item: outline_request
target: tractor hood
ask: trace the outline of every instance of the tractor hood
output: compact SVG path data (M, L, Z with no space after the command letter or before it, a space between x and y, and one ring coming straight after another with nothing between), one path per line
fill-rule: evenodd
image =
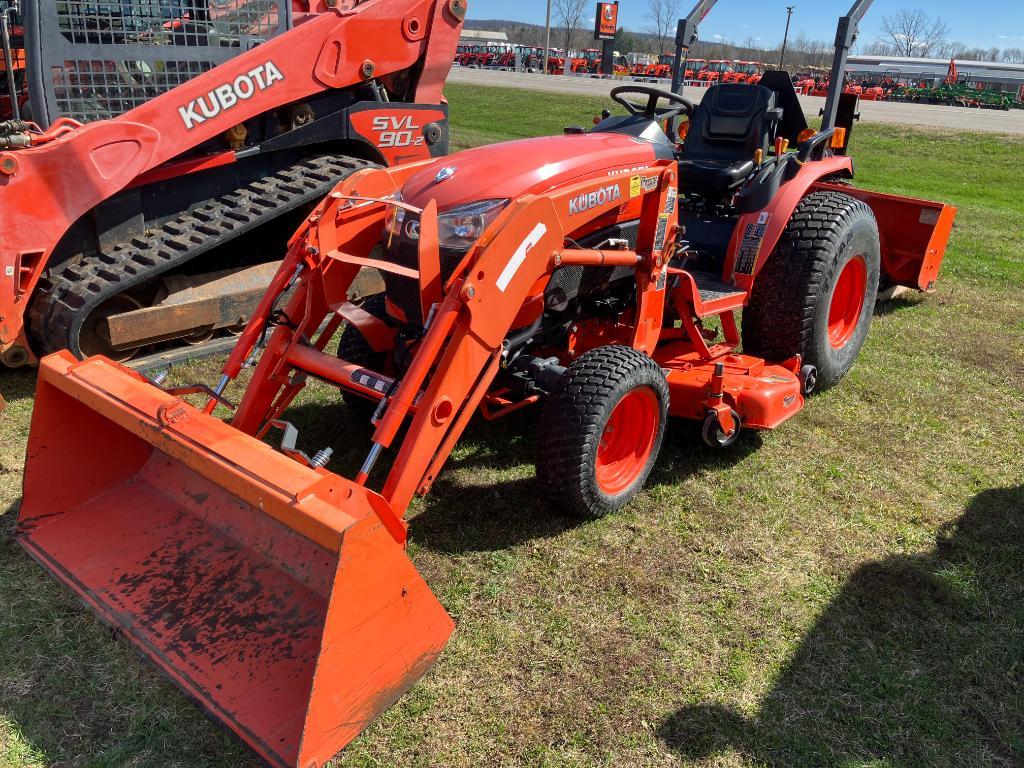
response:
M514 199L525 194L536 194L576 181L626 172L651 165L657 158L655 146L648 141L620 134L594 133L594 134L547 137L502 143L460 152L432 163L408 179L402 191L404 201L422 208L433 198L441 211L466 203L489 199Z

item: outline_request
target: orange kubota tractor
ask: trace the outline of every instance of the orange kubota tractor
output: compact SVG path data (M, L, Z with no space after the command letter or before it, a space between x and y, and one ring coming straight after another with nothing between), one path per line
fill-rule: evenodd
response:
M857 99L832 92L820 131L810 131L787 73L768 73L760 85L715 84L696 107L676 92L628 84L611 92L624 114L608 116L590 131L491 146L389 169L364 169L338 184L293 237L286 258L227 362L218 386L168 389L102 356L81 362L65 351L42 360L18 530L21 544L220 721L274 766L321 766L432 666L454 624L406 556L406 512L414 495L428 492L473 416L496 419L535 405L543 409L537 455L538 488L554 502L586 518L612 513L638 494L657 459L669 416L695 421L712 448L729 447L744 430L772 430L799 414L812 390L836 384L854 363L868 332L880 283L930 290L937 277L956 210L939 203L874 193L852 186L853 162L847 153ZM374 426L360 466L332 466L332 448L308 444L286 420L288 409L310 378L328 382ZM385 289L357 306L348 300L352 282L369 267L383 272ZM248 368L240 402L226 423L229 385ZM691 124L679 147L674 124L684 116ZM857 14L843 20L855 33Z
M28 102L0 128L0 361L14 368L40 356L66 347L79 356L100 353L122 360L175 343L219 342L226 351L258 302L295 227L338 181L364 168L440 156L448 151L447 107L441 95L466 11L465 0L343 0L326 4L301 0L178 0L158 3L133 0L108 5L30 1L23 6Z

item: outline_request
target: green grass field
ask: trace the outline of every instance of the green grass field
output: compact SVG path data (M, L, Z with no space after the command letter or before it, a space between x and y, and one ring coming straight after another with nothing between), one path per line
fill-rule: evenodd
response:
M938 291L880 307L863 358L839 387L812 399L802 416L772 434L750 435L724 454L704 449L691 424L674 424L649 488L623 514L583 525L536 498L532 462L537 414L470 428L431 496L414 504L411 557L457 623L457 631L435 669L335 761L336 766L870 766L874 768L1024 766L1024 255L1023 140L862 124L853 136L859 184L878 190L951 201L962 209ZM256 766L253 756L215 726L39 568L12 540L32 399L32 375L5 373L0 382L11 407L0 420L0 593L0 766ZM449 86L456 149L585 125L605 103L586 98ZM334 467L348 470L366 444L344 445L352 426L334 391L314 385L303 396L295 416L310 444L340 447ZM216 363L204 361L175 372L181 380L215 379Z

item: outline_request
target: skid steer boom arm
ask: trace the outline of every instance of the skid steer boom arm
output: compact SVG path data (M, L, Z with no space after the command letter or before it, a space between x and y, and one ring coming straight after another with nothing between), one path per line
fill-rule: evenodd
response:
M0 222L0 353L15 344L26 348L22 319L35 287L55 248L75 222L90 210L168 162L274 108L296 104L326 90L343 88L420 66L415 97L420 104L442 104L442 91L467 8L465 0L368 0L360 4L344 3L315 14L294 28L255 47L118 117L75 127L72 121L58 121L35 147L0 153L0 195L5 213ZM191 160L189 168L174 170L180 173L235 161L233 151Z

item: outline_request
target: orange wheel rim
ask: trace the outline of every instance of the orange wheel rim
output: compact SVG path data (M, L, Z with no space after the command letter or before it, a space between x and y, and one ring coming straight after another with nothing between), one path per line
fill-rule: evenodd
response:
M849 261L842 271L836 284L829 313L828 328L829 341L833 348L840 349L847 345L854 335L862 315L867 284L867 267L864 258L860 254Z
M604 429L598 449L596 463L596 481L602 492L612 496L620 494L632 485L645 469L652 451L659 423L659 404L656 396L650 389L642 388L628 393L615 407Z

